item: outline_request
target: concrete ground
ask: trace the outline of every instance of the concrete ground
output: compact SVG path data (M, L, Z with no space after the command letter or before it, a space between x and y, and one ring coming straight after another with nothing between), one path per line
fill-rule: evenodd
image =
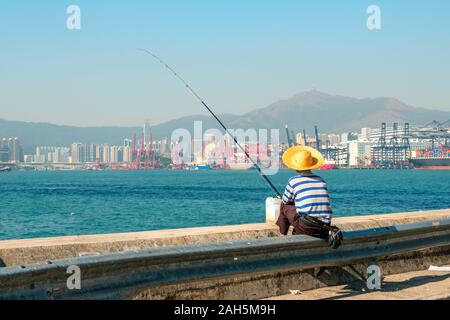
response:
M14 266L41 262L49 260L54 260L80 256L93 255L157 247L188 245L193 245L255 239L269 237L275 237L279 235L278 227L272 222L267 223L230 226L222 226L151 231L145 232L72 236L34 239L6 240L0 242L0 266ZM444 210L424 211L405 213L342 217L333 219L333 223L346 231L382 227L420 222L450 219L450 208Z
M381 290L375 291L369 291L363 282L353 283L349 285L343 285L323 288L302 292L270 298L269 300L437 300L450 300L450 272L434 271L425 270L386 276L383 280Z

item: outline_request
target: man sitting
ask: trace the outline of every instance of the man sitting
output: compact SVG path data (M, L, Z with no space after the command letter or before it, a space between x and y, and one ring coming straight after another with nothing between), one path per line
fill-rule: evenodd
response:
M277 223L280 229L281 235L287 235L290 225L294 228L293 235L304 234L323 239L329 240L332 247L338 247L342 239L342 234L338 228L331 226L332 210L326 182L320 177L310 171L319 168L324 164L324 159L320 152L310 147L302 146L296 146L287 150L283 156L283 161L287 167L296 171L299 174L289 180L282 198L281 211Z

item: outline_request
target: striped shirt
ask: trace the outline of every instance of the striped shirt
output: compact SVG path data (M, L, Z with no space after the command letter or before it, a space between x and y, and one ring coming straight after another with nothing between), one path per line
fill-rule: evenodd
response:
M295 203L297 214L306 214L317 218L326 223L331 223L332 210L326 182L320 177L314 174L310 171L302 172L301 174L290 179L283 194L282 201L286 204L290 204Z

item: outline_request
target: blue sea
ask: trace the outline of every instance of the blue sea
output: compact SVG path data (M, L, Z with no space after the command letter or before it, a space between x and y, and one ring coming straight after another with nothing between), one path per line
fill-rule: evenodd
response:
M0 173L0 239L10 239L140 231L189 227L227 225L265 222L265 198L273 195L256 171L174 171L162 170L158 171L79 171L55 172L15 171L8 173ZM335 170L319 172L328 182L335 217L450 208L450 171L376 170ZM271 178L281 191L293 172L284 169Z

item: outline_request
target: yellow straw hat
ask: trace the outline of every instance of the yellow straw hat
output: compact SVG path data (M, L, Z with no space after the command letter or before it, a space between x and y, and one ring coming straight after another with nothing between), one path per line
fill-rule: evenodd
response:
M304 171L317 169L321 167L324 163L324 159L321 153L317 150L313 148L305 146L294 146L285 151L282 157L283 163L289 168L298 171Z

